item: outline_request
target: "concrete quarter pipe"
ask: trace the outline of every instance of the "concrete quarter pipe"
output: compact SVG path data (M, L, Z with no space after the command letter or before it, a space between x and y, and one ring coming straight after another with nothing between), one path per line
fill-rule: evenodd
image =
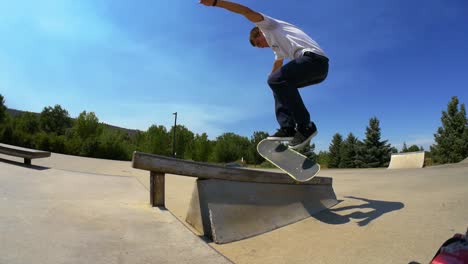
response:
M393 169L414 168L422 168L424 164L425 151L419 151L417 152L412 152L404 153L392 154L390 163L388 169Z

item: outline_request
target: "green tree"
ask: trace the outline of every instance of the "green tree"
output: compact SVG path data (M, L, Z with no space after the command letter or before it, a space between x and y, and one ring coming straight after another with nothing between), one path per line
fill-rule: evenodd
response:
M5 123L5 127L11 127L11 130L4 130L11 133L11 137L9 143L20 146L28 148L35 148L35 139L34 135L40 131L39 124L37 116L31 113L23 113L15 117L8 117Z
M73 129L78 137L83 140L90 138L95 138L99 136L102 132L102 128L99 123L99 119L97 117L94 112L89 112L83 111L76 120L74 124Z
M13 126L10 124L6 124L2 129L0 132L0 140L4 143L11 144L15 144L14 131Z
M94 112L90 112L82 111L78 117L75 121L73 126L71 135L68 135L68 139L71 141L66 144L67 145L66 149L73 151L77 155L89 157L93 157L98 158L100 150L99 137L103 130L103 126L99 124L99 120Z
M131 152L130 147L131 145L127 138L127 135L120 131L108 129L104 129L98 140L99 144L98 150L96 153L96 157L101 158L107 159L122 160L131 160Z
M55 133L59 135L64 135L67 128L70 128L72 124L71 118L69 116L68 112L59 105L55 105L54 108L49 106L44 108L40 115L40 125L41 129L47 133Z
M232 162L240 159L246 156L250 143L247 137L243 137L232 133L225 133L216 139L216 143L213 152L213 161L218 162L224 162L222 163Z
M24 132L30 134L35 134L39 132L40 130L40 124L39 119L37 115L32 113L27 112L20 115L16 118L17 122L18 128Z
M12 136L12 132L11 128L7 129L8 120L6 119L9 119L7 115L4 97L0 94L0 141L4 143L10 143Z
M421 149L416 145L412 145L408 148L406 144L406 142L404 142L401 153L414 152L421 151L423 150L422 146Z
M316 143L309 145L309 148L306 153L303 154L306 156L310 159L316 162L318 162L317 159L318 161L318 156L315 152L316 145L314 144Z
M330 155L329 152L325 151L320 151L318 155L317 156L317 163L318 163L324 168L329 168Z
M195 135L193 143L193 147L191 159L198 161L207 162L209 159L213 147L213 143L209 140L207 135L208 134L204 133L200 135L198 134Z
M378 167L382 167L388 164L389 160L390 160L391 148L390 144L387 144L388 140L381 141L381 134L380 123L378 119L375 117L370 119L369 125L366 129L366 137L363 143L358 152L357 165L359 167L371 168Z
M148 152L154 154L168 156L172 156L172 136L170 135L165 127L161 125L157 126L158 125L153 125L146 131L146 139L143 147L143 151Z
M137 131L130 139L131 143L134 145L135 145L136 150L141 151L146 151L145 146L147 138L147 133L142 131Z
M338 133L336 133L333 137L331 143L329 147L329 162L328 164L329 168L338 168L340 164L341 158L341 149L343 141L343 136Z
M406 142L404 142L403 145L401 153L405 153L408 152L408 148L407 147Z
M443 111L441 121L443 127L439 127L436 134L434 134L436 144L431 147L432 156L435 163L455 163L462 160L468 156L468 121L467 121L465 105L461 104L460 110L458 107L459 101L455 95L448 104L447 111Z
M407 152L415 152L423 150L421 149L416 145L411 145L407 150Z
M183 159L190 157L193 151L192 147L193 149L194 134L184 126L182 125L177 125L176 132L176 145L175 147L176 157ZM174 127L172 127L168 134L173 136L173 131ZM173 141L171 141L171 146L172 148Z
M66 141L65 136L61 135L60 136L54 133L52 133L48 134L43 131L38 132L40 133L35 134L34 139L35 144L33 147L38 149L50 151L57 153L67 153L65 149ZM77 156L79 153L78 151Z
M358 148L359 141L357 137L356 137L351 133L350 132L348 136L346 139L342 144L340 151L340 160L339 167L342 168L355 168L356 166L356 159Z
M258 154L257 150L257 146L259 142L268 137L268 133L263 131L255 131L251 137L250 140L249 150L248 153L247 162L251 164L255 164L257 165L262 163L266 160Z
M0 94L0 123L3 123L4 119L5 121L6 113L6 109L4 97Z

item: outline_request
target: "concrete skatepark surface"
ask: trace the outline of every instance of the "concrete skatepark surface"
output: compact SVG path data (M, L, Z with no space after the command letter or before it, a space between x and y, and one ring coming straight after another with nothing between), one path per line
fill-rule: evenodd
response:
M0 163L0 264L47 263L188 263L232 263L195 236L168 211L160 208L151 208L148 202L146 189L132 176L118 176L75 172L39 166L28 168L22 165L7 163L3 159Z
M408 263L412 261L428 263L443 242L457 232L465 232L468 225L468 164L464 163L416 169L358 169L322 170L318 176L333 177L335 192L341 202L330 210L288 226L251 238L227 244L219 245L201 240L183 225L195 180L195 178L166 176L166 203L168 211L150 208L148 191L149 173L131 168L130 162L101 160L54 154L50 158L37 160L32 168L22 166L22 159L0 155L0 207L2 214L0 221L0 263L229 263L227 259L237 263Z

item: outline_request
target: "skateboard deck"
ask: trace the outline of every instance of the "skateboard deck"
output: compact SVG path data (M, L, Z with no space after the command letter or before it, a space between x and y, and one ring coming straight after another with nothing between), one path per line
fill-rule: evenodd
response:
M274 165L286 173L295 180L301 182L305 182L310 180L317 175L320 170L320 165L295 150L291 149L285 144L280 141L276 140L263 139L257 146L257 150L260 155Z

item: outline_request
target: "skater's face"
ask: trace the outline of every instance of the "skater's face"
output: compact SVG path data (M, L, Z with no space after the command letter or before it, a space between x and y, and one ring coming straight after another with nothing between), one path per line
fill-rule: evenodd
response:
M258 35L253 38L253 42L255 47L261 48L265 48L269 47L269 44L268 44L264 35L261 31L258 31Z

